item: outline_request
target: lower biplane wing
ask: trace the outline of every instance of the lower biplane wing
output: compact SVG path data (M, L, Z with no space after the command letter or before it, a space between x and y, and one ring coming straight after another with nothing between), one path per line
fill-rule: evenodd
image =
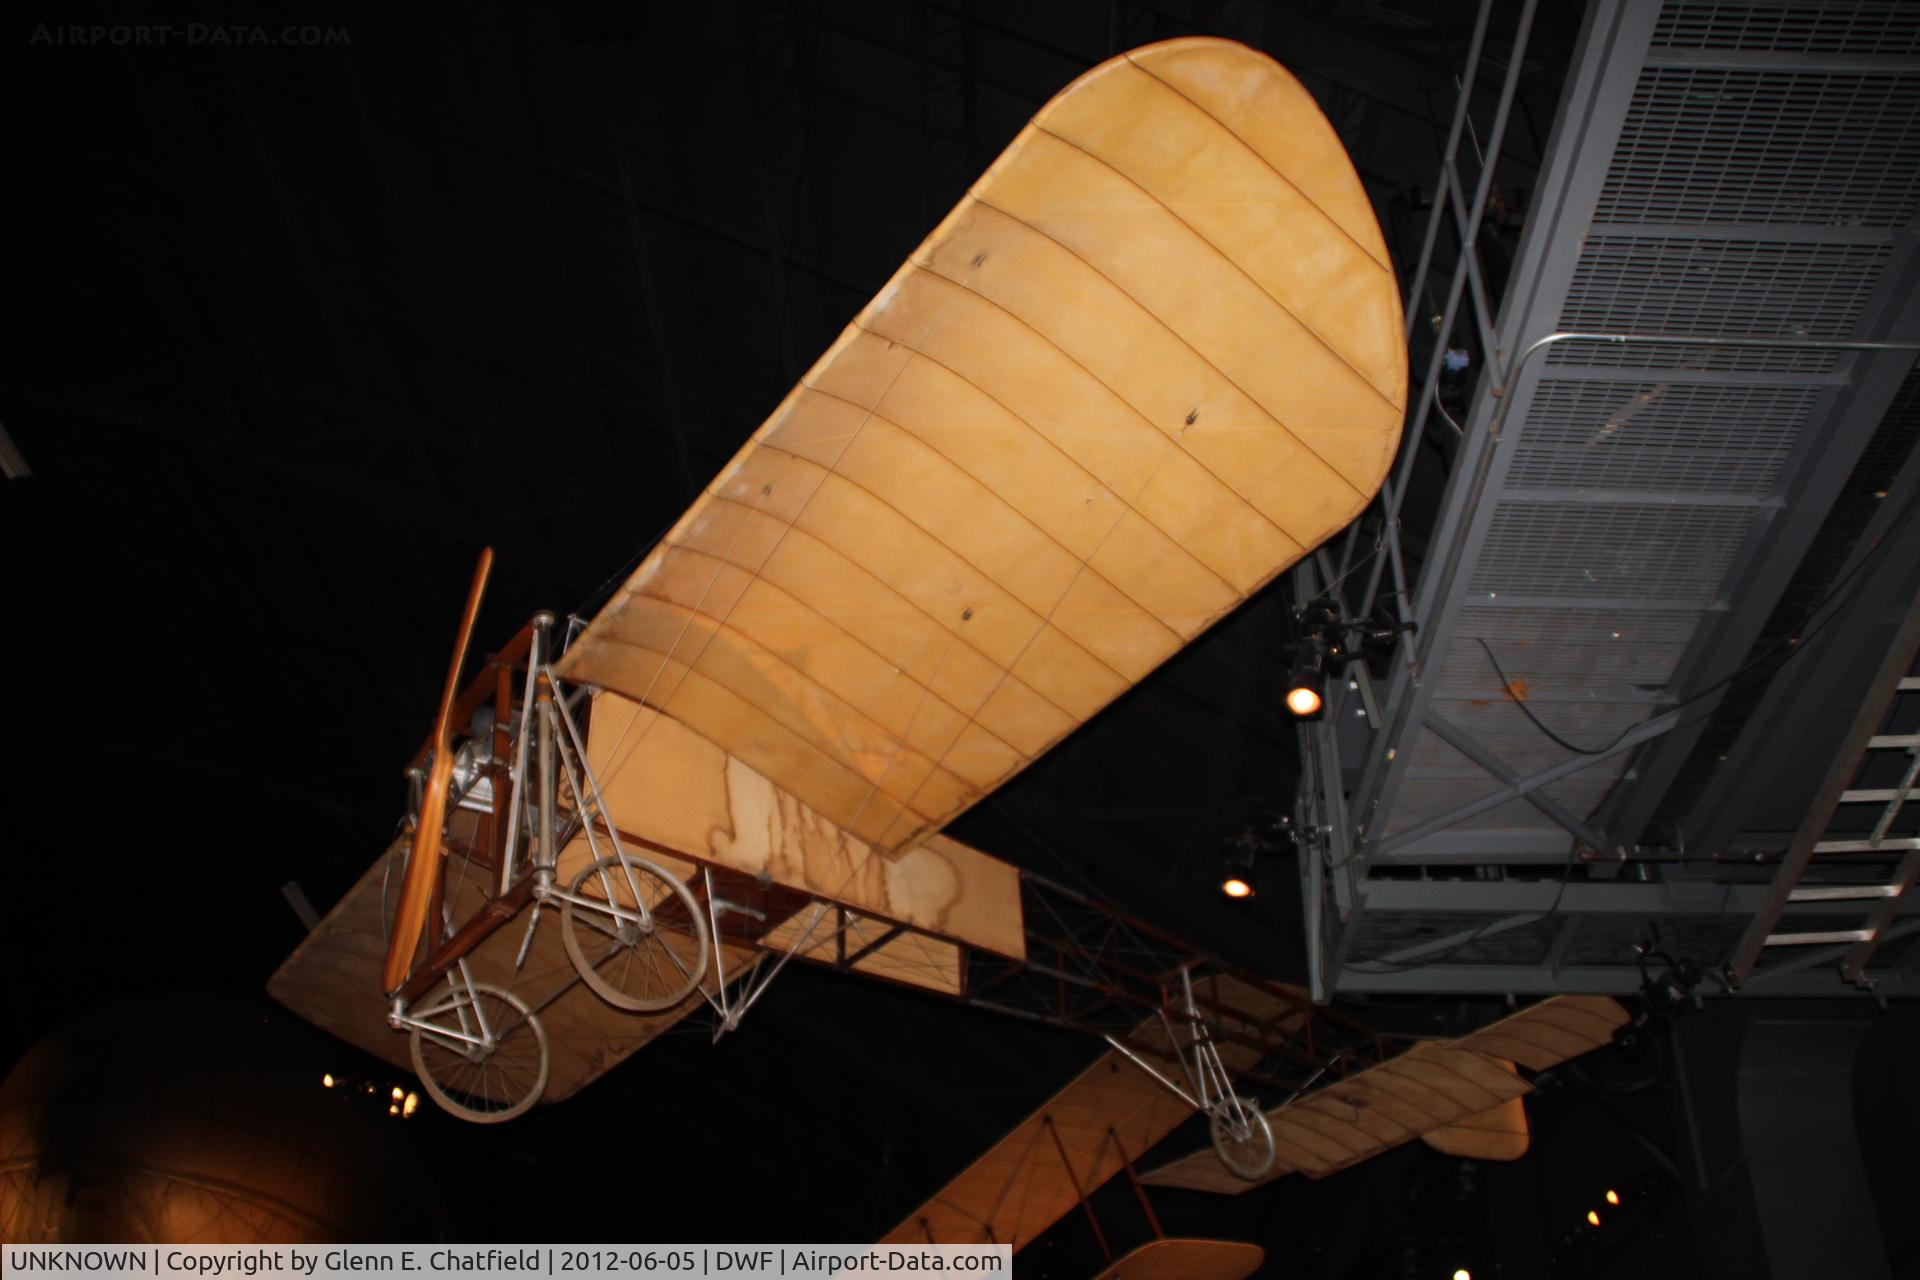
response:
M1185 38L1137 49L1090 70L1048 103L807 374L578 638L558 673L662 710L887 857L912 849L1059 741L1355 516L1376 492L1399 438L1407 391L1397 282L1368 198L1335 133L1303 87L1271 58L1228 40Z
M1113 1261L1094 1280L1243 1280L1257 1273L1265 1262L1265 1251L1252 1243L1205 1239L1162 1238L1144 1244Z
M1136 1064L1145 1060L1172 1077L1181 1075L1179 1046L1169 1041L1167 1023L1150 1017L1044 1104L885 1236L880 1243L1005 1243L1021 1249L1114 1176L1131 1171L1134 1162L1195 1114L1193 1106ZM1197 984L1226 1068L1240 1073L1281 1054L1281 1046L1305 1044L1307 1024L1315 1017L1302 992L1260 987L1228 975L1211 975ZM1347 1048L1369 1054L1377 1043L1362 1037Z
M1465 1118L1455 1124L1429 1130L1420 1135L1423 1142L1442 1153L1464 1158L1500 1161L1515 1160L1526 1154L1530 1146L1530 1128L1525 1111L1524 1096L1517 1095L1491 1109ZM1512 1064L1496 1059L1509 1070L1514 1069Z
M1235 1194L1295 1171L1317 1180L1413 1139L1440 1135L1438 1149L1487 1158L1512 1158L1524 1152L1524 1112L1519 1119L1521 1143L1514 1143L1514 1105L1532 1088L1515 1072L1514 1063L1538 1072L1607 1044L1629 1017L1610 997L1560 995L1524 1009L1476 1033L1448 1042L1421 1042L1403 1054L1303 1096L1267 1114L1280 1159L1268 1177L1252 1183L1232 1175L1211 1150L1204 1149L1142 1176L1146 1184Z
M1110 1050L886 1235L880 1244L994 1242L1023 1248L1086 1197L1194 1114L1192 1109L1117 1053Z
M1529 1088L1514 1063L1540 1071L1605 1044L1628 1017L1607 997L1554 997L1452 1042L1420 1042L1393 1058L1350 1038L1324 1060L1341 1078L1266 1113L1281 1160L1267 1178L1250 1181L1232 1175L1210 1147L1138 1178L1137 1183L1235 1194L1296 1170L1320 1178L1419 1136L1447 1153L1508 1160L1524 1153L1526 1129L1520 1101ZM892 1230L879 1243L992 1242L1023 1247L1123 1171L1134 1180L1134 1162L1194 1114L1193 1108L1140 1068L1143 1058L1167 1066L1175 1058L1157 1020L1149 1020L1045 1103ZM1207 979L1207 1001L1228 1067L1239 1074L1282 1055L1261 1052L1275 1046L1294 1052L1313 1041L1306 1031L1318 1012L1275 991L1224 976ZM1185 1270L1175 1241L1158 1241L1170 1270L1150 1270L1148 1258L1114 1275L1214 1275L1215 1270ZM1223 1275L1252 1273L1230 1270L1246 1247L1223 1242L1193 1242L1219 1246L1212 1254Z

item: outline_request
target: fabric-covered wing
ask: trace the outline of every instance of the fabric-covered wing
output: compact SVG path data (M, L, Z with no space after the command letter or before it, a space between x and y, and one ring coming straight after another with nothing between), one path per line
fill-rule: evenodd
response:
M1094 1280L1243 1280L1257 1273L1265 1262L1265 1250L1251 1243L1207 1239L1161 1238L1143 1244L1110 1264Z
M1628 1020L1625 1011L1609 997L1558 996L1529 1007L1469 1036L1448 1043L1424 1042L1396 1058L1339 1081L1267 1113L1280 1159L1265 1182L1296 1171L1316 1179L1360 1162L1390 1148L1435 1131L1453 1128L1502 1108L1532 1090L1513 1070L1513 1062L1540 1071L1610 1043L1613 1031ZM1233 1176L1209 1147L1142 1176L1144 1183L1237 1195L1258 1185Z
M645 561L569 652L562 674L661 708L884 853L907 849L992 791L1355 515L1374 493L1398 441L1407 385L1397 286L1370 204L1336 136L1298 81L1265 56L1226 40L1182 39L1137 50L1094 68L1051 101L857 318Z
M1192 1107L1116 1050L1109 1050L881 1239L880 1244L936 1241L945 1243L996 1242L1023 1248L1075 1207L1082 1189L1090 1194L1195 1114ZM1231 978L1220 978L1211 993L1241 1024L1264 1025L1276 1036L1292 1035L1302 1024L1301 1014L1284 1000ZM1162 1025L1152 1018L1133 1031L1132 1040L1165 1054L1162 1065L1179 1074ZM1242 1043L1221 1046L1222 1063L1231 1071L1252 1067L1260 1054Z

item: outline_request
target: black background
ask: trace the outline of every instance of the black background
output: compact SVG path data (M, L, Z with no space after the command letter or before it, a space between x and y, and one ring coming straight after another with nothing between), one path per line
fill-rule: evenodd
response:
M1418 227L1405 188L1428 177L1472 12L1466 4L816 3L392 7L327 14L290 8L216 41L186 28L236 15L138 5L8 21L0 417L36 474L5 485L5 1061L64 1023L129 998L160 1009L187 991L265 1003L264 980L303 934L279 887L293 879L324 912L383 847L403 801L399 770L428 728L461 595L482 544L501 555L479 640L497 644L536 608L586 608L676 514L1044 99L1112 50L1195 31L1235 35L1299 66L1358 159L1402 267ZM420 1226L474 1239L866 1240L882 1232L1095 1055L1097 1044L856 980L796 971L719 1047L692 1028L658 1043L571 1102L486 1131L426 1111L408 1127L448 1209ZM1228 908L1211 888L1220 843L1293 796L1294 740L1274 709L1290 641L1284 597L1268 592L968 818L954 833L1285 980L1301 977L1292 862L1264 867L1254 903ZM1292 1275L1426 1275L1554 1248L1603 1182L1655 1178L1645 1154L1598 1098L1621 1095L1652 1131L1668 1123L1654 1057L1614 1052L1542 1090L1536 1155L1517 1171L1476 1168L1412 1146L1319 1185L1295 1178L1235 1200L1157 1192L1167 1229L1254 1238ZM1515 136L1537 156L1579 9L1545 4ZM1073 1214L1022 1258L1033 1274L1090 1275L1098 1266L1090 1230ZM1499 1011L1428 1000L1364 1011L1405 1029L1439 1029ZM1123 1183L1095 1198L1116 1244L1146 1235ZM64 33L99 22L168 26L165 47ZM392 1070L319 1040L316 1066L386 1080ZM288 22L343 30L345 42L267 48ZM312 1084L309 1106L347 1106Z

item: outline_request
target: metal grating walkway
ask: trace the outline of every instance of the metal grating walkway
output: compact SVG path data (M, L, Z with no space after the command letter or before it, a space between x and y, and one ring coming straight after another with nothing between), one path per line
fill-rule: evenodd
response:
M1920 337L1920 9L1910 5L1603 1L1592 5L1498 317L1472 314L1484 286L1473 250L1459 253L1441 332L1487 366L1455 438L1450 477L1431 530L1404 528L1405 461L1369 525L1298 572L1299 599L1332 592L1352 618L1391 604L1417 628L1309 738L1304 824L1328 839L1309 877L1310 927L1328 989L1403 989L1407 972L1440 968L1457 978L1547 964L1564 989L1632 989L1639 981L1632 944L1599 918L1588 936L1574 908L1574 867L1648 841L1648 822L1893 399ZM1750 888L1727 879L1721 905L1703 915L1692 896L1642 894L1710 949L1740 937ZM1475 880L1502 880L1528 864L1537 867L1534 913L1493 930L1472 904L1459 919ZM1395 867L1448 878L1425 897L1401 880L1389 896L1435 909L1386 908L1378 881ZM1409 429L1409 451L1435 423L1436 359ZM1391 552L1392 575L1358 573L1369 540ZM1449 151L1442 181L1467 185ZM1596 976L1566 978L1566 965L1605 971Z

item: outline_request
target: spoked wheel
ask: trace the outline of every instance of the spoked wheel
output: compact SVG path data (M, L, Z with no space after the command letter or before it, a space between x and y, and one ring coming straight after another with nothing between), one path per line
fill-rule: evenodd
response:
M510 992L487 984L477 983L446 991L412 1017L433 1027L411 1029L411 1053L415 1069L428 1095L454 1116L476 1123L496 1123L517 1117L533 1106L544 1091L550 1066L545 1029L523 1000Z
M411 838L404 830L397 834L383 859L382 881L380 898L381 908L381 935L383 947L391 943L400 887L404 882L411 851Z
M709 933L704 915L685 883L654 863L628 855L600 859L579 872L562 904L563 939L568 955L588 987L616 1008L640 1012L665 1010L679 1004L694 993L707 971Z
M1254 1100L1230 1094L1215 1104L1210 1119L1211 1137L1216 1150L1226 1168L1236 1176L1248 1181L1258 1181L1271 1171L1275 1161L1274 1139L1267 1119Z

